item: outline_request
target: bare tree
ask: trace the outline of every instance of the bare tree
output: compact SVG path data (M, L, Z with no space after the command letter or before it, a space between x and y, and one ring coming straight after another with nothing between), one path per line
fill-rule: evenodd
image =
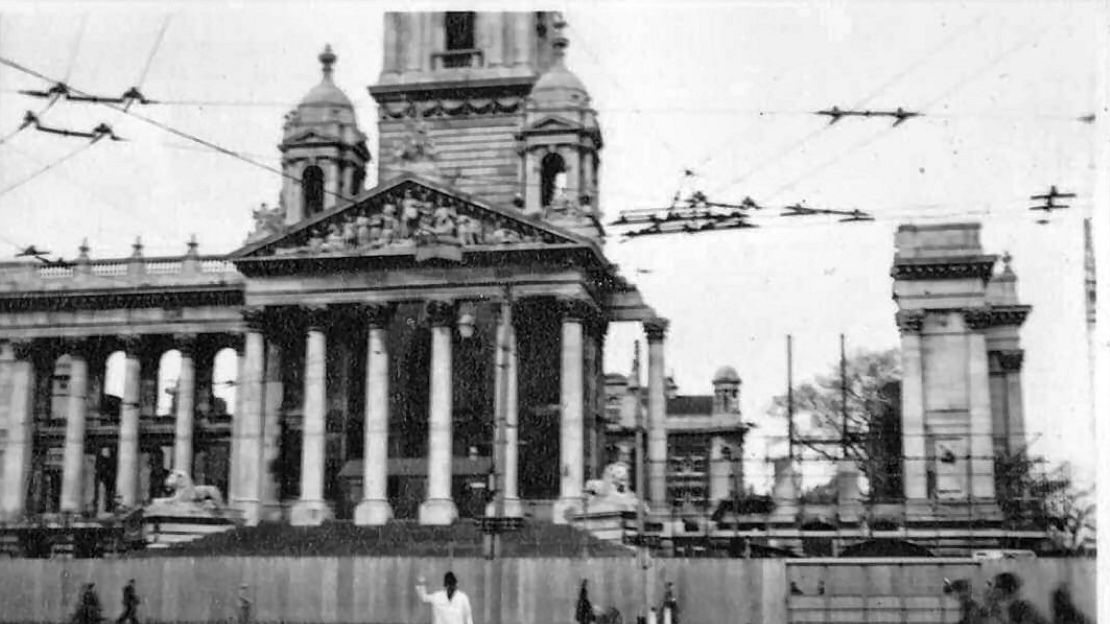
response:
M995 459L995 470L999 502L1007 522L1016 529L1047 530L1056 548L1063 554L1074 555L1084 552L1096 537L1096 509L1094 487L1080 487L1074 482L1068 463L1051 466L1041 457L1030 456L1027 448L1010 454L998 452Z
M897 348L885 351L861 351L846 358L843 385L840 362L831 365L830 372L795 386L793 393L793 410L797 445L827 460L852 459L867 479L872 498L897 498L901 492L900 400L901 358ZM775 397L769 415L787 418L788 400L786 394Z

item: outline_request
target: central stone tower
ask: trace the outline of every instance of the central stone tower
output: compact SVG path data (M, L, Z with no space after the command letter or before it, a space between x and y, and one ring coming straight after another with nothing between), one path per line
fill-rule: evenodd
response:
M390 12L385 15L383 68L378 84L369 89L379 107L379 181L386 181L408 171L427 176L432 169L441 181L495 205L510 206L520 192L524 175L517 137L524 125L528 97L537 81L556 62L552 41L558 14L547 12Z

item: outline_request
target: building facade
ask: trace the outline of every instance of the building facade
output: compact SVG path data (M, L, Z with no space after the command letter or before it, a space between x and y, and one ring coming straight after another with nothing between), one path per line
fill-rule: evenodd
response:
M663 371L667 325L605 257L597 191L602 135L584 84L565 66L561 17L553 13L439 13L387 13L382 74L370 91L378 105L378 185L364 189L370 156L351 101L335 83L337 56L329 47L320 56L322 79L285 118L281 151L286 180L276 207L259 209L245 246L229 254L202 256L193 242L182 257L145 257L139 240L129 258L93 259L86 245L71 266L13 262L0 266L0 419L4 426L0 515L9 524L56 515L73 520L139 507L156 495L167 472L178 469L219 488L249 524L271 519L309 526L337 516L372 525L403 517L437 525L484 513L486 481L495 469L502 479L507 512L566 520L581 506L584 480L601 473L605 438L603 356L607 327L616 322L643 323L649 345L647 425L650 498L663 501L667 444ZM504 462L493 466L495 425L503 422ZM178 362L174 375L161 370L165 361Z
M666 507L657 510L663 513L695 513L702 516L712 512L720 502L742 495L745 490L743 464L744 437L751 426L743 420L740 404L741 378L732 366L724 366L717 371L711 382L713 395L680 395L672 378L668 377L665 386L666 414ZM611 461L622 461L638 471L636 433L648 411L650 390L641 386L638 353L629 376L613 373L605 376L607 458Z

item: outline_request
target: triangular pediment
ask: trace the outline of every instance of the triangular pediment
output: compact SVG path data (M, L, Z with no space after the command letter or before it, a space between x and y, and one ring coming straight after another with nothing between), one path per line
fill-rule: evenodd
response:
M412 255L419 259L433 250L434 257L460 259L462 254L519 248L552 247L585 247L601 254L594 241L534 217L529 217L517 211L488 205L464 193L411 174L406 174L376 187L351 202L324 212L245 246L231 255L232 259L347 257Z

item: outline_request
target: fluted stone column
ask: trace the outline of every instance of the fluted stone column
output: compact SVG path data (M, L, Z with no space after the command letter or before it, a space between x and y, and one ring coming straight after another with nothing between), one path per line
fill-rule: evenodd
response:
M326 443L326 309L312 307L309 311L309 323L305 354L303 425L301 484L301 497L291 511L291 524L298 526L318 525L332 517L332 512L323 495Z
M69 389L66 412L66 433L63 460L63 478L59 509L64 513L80 513L83 509L84 496L85 436L87 411L88 377L88 365L85 346L82 342L74 341L68 345L67 351L70 358Z
M255 525L260 521L261 513L260 505L262 484L261 479L263 422L262 418L263 398L263 377L265 362L265 339L263 331L263 309L249 308L243 312L248 327L245 334L244 357L238 391L242 393L239 412L234 417L240 420L238 435L239 462L237 475L239 480L238 498L233 505L243 513L244 521L249 525Z
M365 390L364 450L363 457L363 496L355 511L355 524L360 525L381 525L386 523L394 516L387 495L388 473L389 394L389 359L387 347L387 327L395 306L386 304L366 305L366 319L368 326L367 355Z
M518 358L515 326L511 321L507 326L508 353L506 381L507 382L505 408L505 442L504 489L503 514L507 517L523 517L523 508L519 495L518 483L519 479L519 413L518 390Z
M180 354L180 369L176 395L174 460L173 465L175 470L180 470L193 477L193 472L196 378L194 354L195 348L195 336L190 334L175 335L175 345Z
M139 479L140 389L140 352L141 341L139 337L133 336L125 340L125 367L123 396L121 401L116 482L116 494L120 505L127 508L136 507L140 501L139 494Z
M964 318L968 332L968 378L970 433L971 477L970 490L972 498L978 501L993 502L995 498L993 423L991 407L988 355L984 331L990 326L990 315L986 310L974 309L965 311Z
M282 347L269 339L266 344L265 371L263 378L263 444L263 452L261 468L262 488L261 502L262 508L262 520L267 521L279 521L282 513L279 497L279 487L272 467L280 455L281 412L284 388L282 374Z
M571 515L582 510L582 490L584 483L584 381L583 360L584 320L591 310L585 302L575 300L561 301L563 308L561 351L560 476L560 496L554 507L553 519L557 523L569 522Z
M654 319L643 323L648 343L648 442L647 446L648 474L648 492L653 509L664 509L667 505L666 492L667 443L664 353L665 335L669 324L666 319Z
M928 497L926 475L926 445L924 419L923 370L921 343L921 331L924 321L924 313L899 312L896 319L901 333L903 375L901 397L902 418L903 488L907 504L925 504Z
M0 518L7 521L15 521L21 519L25 512L30 473L33 435L33 414L35 391L35 367L32 358L34 351L32 341L13 341L11 345L13 360L8 363L11 387L9 402L7 436L4 441L3 468L3 485L0 489Z
M452 303L443 301L430 301L428 305L428 314L432 327L432 343L430 393L430 405L427 490L426 500L421 504L418 515L421 524L432 525L450 525L457 517L457 509L452 497L452 412L453 408L452 371L452 326L455 308Z

